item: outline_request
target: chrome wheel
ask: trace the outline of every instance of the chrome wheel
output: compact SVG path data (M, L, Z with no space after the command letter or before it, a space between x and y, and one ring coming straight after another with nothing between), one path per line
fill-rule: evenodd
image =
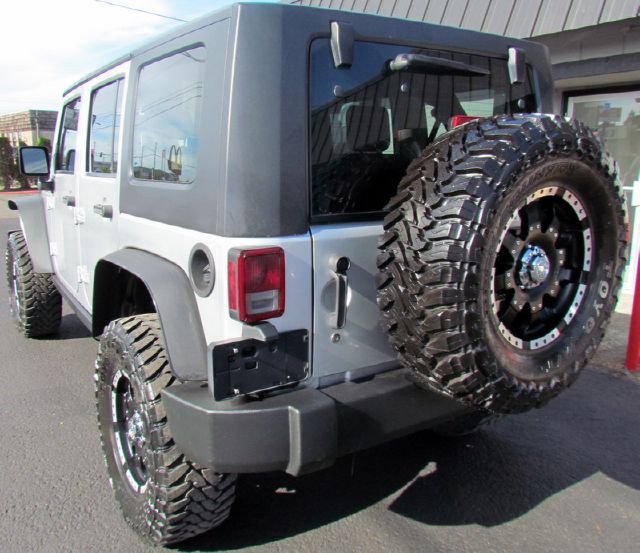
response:
M10 311L15 321L19 328L23 327L21 305L20 282L20 269L18 260L11 248L8 248L6 252L7 282L8 280L9 301Z
M12 265L11 277L12 285L12 296L11 301L17 315L19 315L21 306L20 302L19 285L18 274L19 276L19 269L18 265L17 260L14 259Z
M504 228L496 250L491 282L492 309L497 320L499 332L513 347L524 350L535 350L549 345L556 341L576 314L584 298L592 259L592 232L586 211L580 199L564 185L554 185L539 189L528 197L512 214Z
M148 474L145 462L146 440L146 425L140 412L137 408L134 389L129 379L121 371L117 371L114 376L112 384L112 423L118 463L127 483L134 493L141 493L145 491L148 480Z

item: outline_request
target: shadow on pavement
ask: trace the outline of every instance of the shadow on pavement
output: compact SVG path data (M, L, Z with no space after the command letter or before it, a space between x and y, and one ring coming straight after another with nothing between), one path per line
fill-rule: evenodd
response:
M504 419L488 429L470 437L446 439L424 432L339 460L331 469L296 479L283 474L247 475L241 478L238 487L238 498L230 519L221 528L178 546L182 550L231 550L268 543L317 528L350 515L382 501L393 512L428 525L455 525L477 524L487 527L501 525L522 516L550 497L599 472L635 489L640 489L640 434L631 431L640 417L640 381L587 369L573 389L542 410Z
M48 340L57 341L64 340L79 339L91 337L91 332L86 328L75 314L67 314L62 317L61 324L57 334L42 338L44 340Z

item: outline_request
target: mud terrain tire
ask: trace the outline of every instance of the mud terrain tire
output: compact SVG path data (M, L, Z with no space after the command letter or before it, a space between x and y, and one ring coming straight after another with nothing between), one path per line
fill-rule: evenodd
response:
M431 388L473 406L498 413L521 412L544 404L574 382L580 370L596 350L616 302L626 258L624 201L615 166L591 131L578 122L555 116L521 115L493 117L472 122L448 132L432 144L410 166L388 208L378 259L378 303L391 343L420 386Z
M228 517L234 500L236 476L232 474L220 474L190 462L175 445L167 420L161 395L163 389L180 383L173 376L166 354L159 322L155 313L117 319L109 324L101 337L96 364L96 395L99 429L108 472L116 498L129 525L148 542L164 545L180 542L216 527Z
M7 279L11 314L18 329L28 338L40 337L55 334L60 326L62 310L62 298L54 284L51 274L39 273L34 271L24 235L20 230L10 234L5 255Z

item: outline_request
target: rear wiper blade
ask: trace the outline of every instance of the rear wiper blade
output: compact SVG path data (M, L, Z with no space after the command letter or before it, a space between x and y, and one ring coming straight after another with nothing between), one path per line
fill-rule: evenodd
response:
M490 74L489 70L479 67L452 60L420 54L401 53L396 56L396 58L388 62L388 69L391 71L403 71L435 74L440 75L473 76L485 76Z

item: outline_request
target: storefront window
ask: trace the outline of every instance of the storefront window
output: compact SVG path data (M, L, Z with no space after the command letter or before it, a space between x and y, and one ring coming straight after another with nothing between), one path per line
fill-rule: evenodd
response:
M626 272L624 287L626 291L632 291L635 280L636 265L640 246L640 218L636 217L636 206L632 206L632 195L634 187L640 188L640 90L626 92L573 96L569 97L567 114L581 121L593 129L604 143L605 147L618 162L620 171L620 179L623 184L629 209L629 217L632 236L631 261Z

